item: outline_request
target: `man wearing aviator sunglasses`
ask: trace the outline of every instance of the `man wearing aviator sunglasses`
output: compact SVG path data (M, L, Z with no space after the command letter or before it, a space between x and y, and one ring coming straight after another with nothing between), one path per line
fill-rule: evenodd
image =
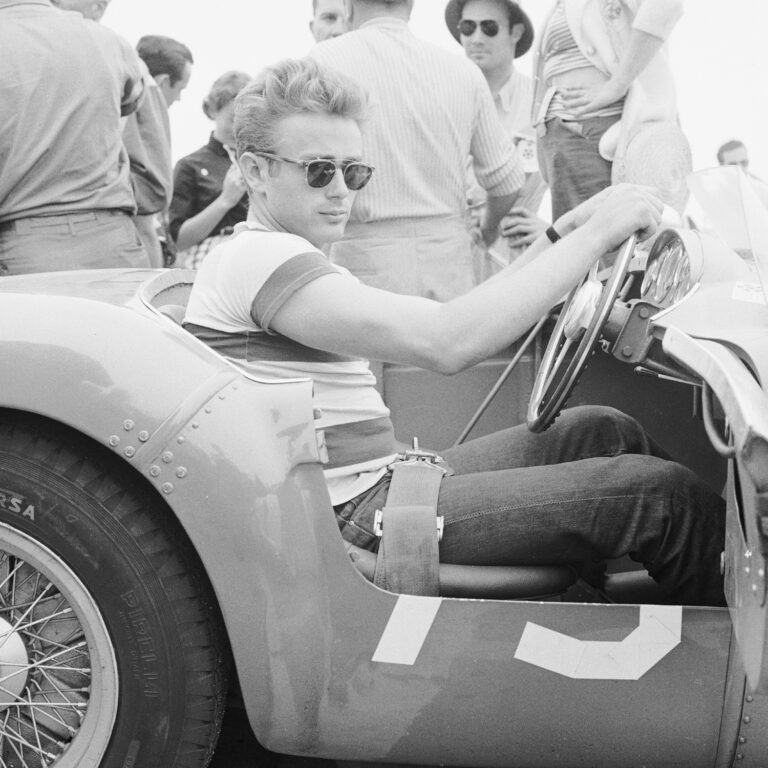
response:
M403 363L454 374L509 346L580 279L603 253L614 249L635 231L655 232L663 206L648 189L628 186L606 192L554 222L562 239L553 245L544 235L527 250L525 267L511 266L466 294L444 303L370 287L327 259L318 246L341 237L356 193L352 188L370 177L362 158L361 122L367 109L363 91L342 75L308 60L282 62L258 76L236 99L235 128L238 162L249 189L250 217L229 241L215 248L200 265L187 307L185 327L259 380L312 378L318 448L333 509L343 538L355 545L377 550L379 539L372 533L375 510L385 507L398 448L388 410L379 395L366 358ZM454 473L441 479L436 512L446 522L438 553L443 562L506 564L522 562L576 562L631 554L644 561L670 597L686 604L723 603L719 560L723 542L723 500L683 467L663 459L637 422L611 409L588 407L566 410L546 433L534 436L524 425L466 442L443 453Z
M531 243L539 233L540 227L529 224L539 221L528 214L539 209L546 187L539 172L536 154L536 137L531 118L534 88L533 79L514 68L514 60L530 48L534 35L532 24L518 3L511 0L449 0L445 10L445 21L450 32L463 47L468 58L479 67L489 86L500 121L514 145L527 179L511 209L502 220L498 238L487 248L478 243L475 247L475 266L479 279L485 279L522 254L525 246ZM480 221L485 203L485 194L470 171L468 199L474 217Z

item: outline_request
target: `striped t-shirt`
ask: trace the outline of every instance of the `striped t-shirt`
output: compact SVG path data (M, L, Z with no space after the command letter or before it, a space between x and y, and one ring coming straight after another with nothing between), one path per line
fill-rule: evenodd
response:
M324 469L333 505L343 503L373 486L396 456L396 446L389 411L375 387L375 379L366 360L331 353L305 346L270 329L270 324L278 310L301 287L323 275L339 274L343 279L358 282L356 278L342 268L330 263L324 254L300 236L267 230L254 222L236 225L235 236L209 253L199 268L187 307L184 324L187 329L253 376L264 379L313 378L314 405L321 413L315 424L322 453L328 453Z
M543 44L544 65L543 76L547 83L563 73L585 68L594 68L594 66L579 48L569 26L562 1L556 4L544 31ZM563 119L574 120L574 115L566 108L560 91L556 90L549 104L547 118L558 116ZM622 114L624 98L614 103L589 113L589 117L605 117Z

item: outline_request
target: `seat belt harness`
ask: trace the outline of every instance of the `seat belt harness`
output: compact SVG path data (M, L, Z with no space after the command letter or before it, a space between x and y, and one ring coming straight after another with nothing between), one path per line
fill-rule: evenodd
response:
M436 514L440 485L444 477L453 471L441 464L442 460L436 453L419 450L418 440L414 437L412 450L406 450L392 466L392 479L384 508L375 512L374 531L381 539L378 551L374 579L377 586L395 593L434 596L439 595L439 544L443 530L443 518Z

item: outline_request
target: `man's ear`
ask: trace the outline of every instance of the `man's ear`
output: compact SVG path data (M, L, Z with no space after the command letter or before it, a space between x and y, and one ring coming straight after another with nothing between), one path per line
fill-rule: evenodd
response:
M249 188L258 193L263 193L266 179L269 174L269 163L267 159L250 152L244 152L237 161L244 179Z
M520 41L525 31L525 24L519 23L512 26L510 34L513 42L516 44Z

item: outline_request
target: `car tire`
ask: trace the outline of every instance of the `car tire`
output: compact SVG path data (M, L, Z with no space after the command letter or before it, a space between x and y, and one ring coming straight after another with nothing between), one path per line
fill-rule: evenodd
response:
M218 736L225 705L229 655L219 610L201 563L172 512L142 477L110 452L63 427L26 415L0 413L0 765L16 768L199 768L208 764Z

